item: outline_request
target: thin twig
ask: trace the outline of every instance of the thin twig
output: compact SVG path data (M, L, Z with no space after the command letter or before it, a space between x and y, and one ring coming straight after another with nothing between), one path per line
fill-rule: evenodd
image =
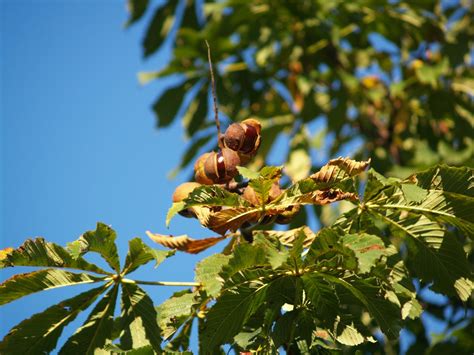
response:
M222 148L222 143L221 134L220 123L218 113L217 98L215 86L215 82L212 64L211 56L211 52L209 44L207 40L205 40L208 50L208 60L211 77L211 85L213 101L213 106L215 118L216 127L218 132L218 144L219 148Z

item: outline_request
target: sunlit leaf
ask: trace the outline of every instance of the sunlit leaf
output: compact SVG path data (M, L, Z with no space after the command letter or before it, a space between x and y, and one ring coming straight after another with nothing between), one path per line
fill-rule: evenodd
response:
M154 351L160 353L161 349L160 346L161 342L160 329L157 322L157 314L153 305L153 302L146 292L135 284L131 283L122 283L122 312L121 314L123 331L121 337L121 345L126 349L139 348L147 345L151 345Z
M24 274L18 274L3 282L0 286L0 306L30 294L41 291L59 287L98 282L104 279L84 273L74 273L59 269L45 269Z
M214 254L202 260L196 265L195 278L196 281L202 284L201 288L211 297L216 297L218 294L223 284L224 280L219 274L222 270L225 265L229 262L230 256L225 255L221 254Z
M168 251L164 251L151 248L145 244L143 242L140 238L135 238L129 241L129 250L125 261L124 270L122 273L127 274L132 272L138 268L138 267L147 263L150 261L155 260L155 268L159 265L168 257L175 253Z
M34 239L29 239L24 242L23 245L16 249L10 248L4 251L4 255L0 260L0 267L25 266L37 266L52 267L76 269L93 272L101 274L110 274L99 267L86 261L85 259L81 257L73 258L67 250L56 244L47 242L42 238L38 238Z
M107 341L111 339L113 327L113 320L116 301L118 290L118 284L115 284L111 290L99 301L91 312L84 324L69 338L59 352L59 354L70 354L74 353L79 354L94 354L95 350L103 347Z
M67 244L71 254L75 259L88 252L96 252L102 256L106 260L110 267L118 273L120 272L120 265L117 247L115 243L116 235L115 231L110 227L102 223L97 223L97 227L95 231L89 231L85 233L77 240Z
M40 313L36 314L13 327L0 343L0 352L5 354L14 353L49 353L56 347L58 339L63 331L64 327L74 320L80 312L88 308L97 298L101 294L106 290L107 286L105 285L82 293L72 298L64 300Z
M156 309L158 317L158 322L159 326L162 330L162 335L165 340L170 338L178 329L183 323L179 318L189 318L192 314L192 307L198 303L195 293L186 292L180 295L175 295L165 301L160 305Z

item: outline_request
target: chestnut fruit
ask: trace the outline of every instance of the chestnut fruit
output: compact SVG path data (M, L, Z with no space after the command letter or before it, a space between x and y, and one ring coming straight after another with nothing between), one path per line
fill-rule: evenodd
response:
M243 198L249 202L254 206L258 206L262 205L261 197L259 196L251 186L247 186L244 191L242 195ZM278 197L282 192L282 191L277 181L272 186L269 192L267 200L264 202L266 203L270 202Z
M181 202L182 201L187 198L192 191L196 188L200 186L201 186L201 184L194 182L185 182L177 187L174 192L172 196L172 199L173 203ZM191 207L191 208L180 211L179 214L185 217L195 217L196 215L195 210L194 212L193 207Z
M209 155L204 164L204 172L207 177L215 183L220 184L226 183L233 179L238 173L237 166L241 165L240 164L240 158L236 152L228 148L224 148L217 153L213 152Z
M226 147L238 152L242 164L247 163L256 153L260 145L261 139L260 135L261 129L261 125L259 121L255 119L247 119L239 123L230 124L224 135L224 143Z
M206 176L204 167L205 163L208 158L212 153L203 153L197 160L194 165L195 177L196 182L205 185L211 185L215 183L211 180L211 179Z

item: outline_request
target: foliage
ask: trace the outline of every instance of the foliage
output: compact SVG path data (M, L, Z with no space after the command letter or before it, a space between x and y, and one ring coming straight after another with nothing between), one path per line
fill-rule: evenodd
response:
M28 240L20 248L4 250L1 255L1 267L36 266L40 270L14 276L0 285L0 299L2 304L14 301L30 293L81 283L100 283L97 287L54 305L15 326L0 343L0 351L6 354L21 350L30 353L49 352L54 349L64 327L82 311L93 307L86 321L64 344L59 353L93 353L102 351L146 353L188 351L193 322L198 322L200 350L207 353L219 353L225 344L236 351L259 351L272 354L282 348L291 353L298 353L340 349L350 346L368 347L380 338L379 328L391 345L398 337L401 327L420 316L423 307L411 279L432 284L431 288L461 302L471 302L474 285L472 268L462 242L474 236L474 173L473 169L439 166L417 173L405 179L385 178L370 169L362 199L355 190L356 182L369 163L340 158L331 161L320 170L307 178L296 182L275 199L261 206L250 206L236 193L215 185L198 188L185 199L181 207L206 206L210 209L208 219L200 222L213 230L215 220L220 231L232 231L219 237L200 240L201 250L225 239L230 241L224 252L211 255L197 264L195 282L171 283L156 281L136 281L126 278L129 273L153 260L158 265L175 253L151 249L138 238L131 240L124 267L120 267L115 244L115 231L100 222L96 230L87 232L65 249L42 239ZM290 206L333 202L347 198L354 206L332 225L314 233L307 226L279 232L257 228L274 221L268 217L284 213ZM174 294L160 306L154 307L152 299L138 284L195 286ZM185 248L197 242L191 238L158 236L150 232L149 236L161 245L189 252L198 252ZM255 173L242 169L249 178L249 183L271 181L280 169L267 167L263 172ZM92 251L99 253L114 271L106 271L84 259ZM121 316L113 316L120 289L121 298ZM220 223L223 210L231 222ZM250 231L244 228L250 222L253 227ZM212 212L212 207L226 208ZM177 239L176 244L170 244L170 239Z
M158 127L166 127L175 120L183 118L184 127L191 140L179 168L188 165L199 152L214 145L213 128L209 119L207 50L204 41L209 40L218 69L218 89L219 109L233 121L240 121L253 115L261 120L266 139L254 164L255 169L263 167L267 155L279 135L287 133L290 143L286 159L290 169L301 175L320 167L320 162L309 150L327 148L330 157L342 151L354 150L354 157L360 159L371 157L373 168L382 173L388 172L401 176L443 162L452 165L470 165L474 164L473 115L474 74L472 60L474 6L471 1L456 2L436 0L411 2L367 0L349 2L340 0L246 1L234 0L212 1L176 0L154 8L150 4L146 11L153 12L153 19L146 26L143 53L146 58L164 47L171 46L172 58L160 71L139 73L142 84L172 75L181 77L180 85L167 90L153 104ZM144 11L140 1L129 1L137 11L131 11L131 22L138 21Z
M143 83L169 76L177 78L177 85L166 90L153 105L159 128L167 127L183 113L184 128L191 140L178 169L188 166L201 151L215 147L215 129L207 118L210 109L206 41L211 42L213 58L217 59L219 108L231 120L240 121L251 116L262 121L262 145L249 167L239 167L234 184L201 186L170 207L166 223L186 211L217 236L197 240L187 235L175 236L147 232L151 240L172 251L152 249L139 238L131 239L123 267L115 244L116 232L102 222L65 248L40 238L25 241L21 247L0 250L0 267L34 266L36 270L14 276L0 284L0 306L36 292L80 284L94 284L93 288L53 305L14 326L0 343L0 354L48 353L56 349L61 332L83 311L91 309L83 325L58 349L59 353L109 353L126 354L189 353L191 334L197 327L200 352L213 354L231 350L237 352L286 353L397 352L401 328L417 336L409 351L472 353L474 271L472 265L474 228L473 111L472 25L473 9L467 0L456 5L437 1L400 2L396 1L238 1L170 0L152 10L149 0L128 0L130 15L127 26L139 21L148 11L154 11L142 42L145 58L172 43L173 58L161 71L139 74ZM218 243L227 243L223 250L197 262L194 281L177 282L132 280L129 274L153 260L158 266L177 251L196 254ZM283 132L289 141L284 167L266 166L265 161L275 141ZM446 331L429 340L419 319L423 311L446 323ZM184 287L158 306L140 285ZM341 151L353 150L352 158L316 159L311 150L322 149L330 158ZM442 306L429 302L422 295L428 289L447 296ZM308 211L314 211L323 227L316 232L307 227ZM99 254L109 267L104 269L86 259L91 252ZM250 202L243 194L244 187L253 188L256 198ZM285 188L271 198L271 190L281 179ZM275 229L275 223L290 223L288 230ZM334 205L345 207L328 219Z

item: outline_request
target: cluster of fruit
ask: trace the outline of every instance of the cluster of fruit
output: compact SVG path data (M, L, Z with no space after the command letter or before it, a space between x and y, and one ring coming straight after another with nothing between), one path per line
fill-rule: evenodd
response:
M173 202L179 202L186 198L195 188L202 185L223 184L229 183L238 173L237 167L247 164L256 154L260 145L261 139L261 125L259 121L255 119L248 119L238 123L234 123L229 126L219 143L223 147L217 152L211 152L205 153L198 158L194 165L195 177L195 182L187 182L180 185L176 188L173 197Z
M182 184L177 187L173 195L173 203L179 202L187 198L194 189L202 185L221 184L223 188L230 189L238 193L253 206L260 206L269 202L277 198L283 191L276 180L268 193L267 201L262 201L262 197L250 186L236 190L232 188L232 181L238 173L237 167L247 164L256 154L261 142L261 126L259 121L255 119L248 119L238 123L234 123L230 125L221 138L219 144L222 148L217 152L206 153L200 156L195 163L194 167L195 175L195 182L187 182ZM277 223L285 224L289 222L299 210L299 206L291 206L288 210L279 212L273 219L271 216L265 216L265 220L275 221ZM196 217L196 211L193 207L179 212L186 217Z

